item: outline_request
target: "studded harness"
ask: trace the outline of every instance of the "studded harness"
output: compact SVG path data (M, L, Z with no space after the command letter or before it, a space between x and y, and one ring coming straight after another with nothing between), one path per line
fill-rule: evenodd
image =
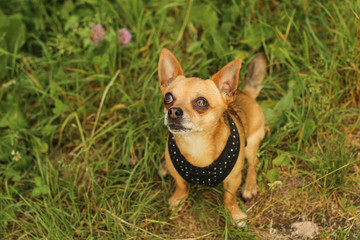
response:
M240 139L238 131L236 126L230 114L227 114L230 128L230 135L223 151L217 159L210 165L205 167L198 167L194 166L189 162L186 159L181 153L176 144L174 137L170 132L168 142L168 148L171 160L174 166L177 171L185 180L191 184L208 186L211 187L215 187L220 183L226 178L233 168L238 158L240 150Z

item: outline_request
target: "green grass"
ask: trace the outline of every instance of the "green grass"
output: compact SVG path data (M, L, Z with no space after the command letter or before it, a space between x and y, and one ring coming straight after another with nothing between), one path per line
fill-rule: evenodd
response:
M291 236L291 222L311 220L319 226L318 239L356 239L360 230L360 192L359 185L360 109L360 1L238 1L154 1L101 1L91 0L71 1L13 0L0 2L0 89L0 239L164 239L187 238L210 239L265 239L268 232L275 231L282 235ZM249 210L249 221L246 229L237 229L233 226L222 204L222 188L192 187L185 211L177 215L168 209L167 201L174 189L174 181L169 177L162 178L158 175L168 131L162 123L163 107L157 76L157 64L160 51L164 47L173 51L182 65L187 76L209 77L231 60L241 57L244 61L241 78L245 78L247 62L257 53L264 50L269 60L268 74L258 100L263 108L268 124L268 131L260 149L261 162L258 167L260 194L241 207ZM107 31L104 40L94 46L89 37L92 23L100 23ZM118 28L128 28L133 37L129 45L123 46L119 43ZM281 181L281 187L270 188L268 184Z

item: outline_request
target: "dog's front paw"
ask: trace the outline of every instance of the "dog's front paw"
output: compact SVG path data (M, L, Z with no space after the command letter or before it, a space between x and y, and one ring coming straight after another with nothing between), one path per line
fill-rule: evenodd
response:
M245 213L240 210L240 211L237 212L232 214L232 224L235 226L240 228L244 228L246 225L245 217L246 219L247 215Z
M245 188L242 192L242 196L245 201L250 199L256 195L257 193L257 185L254 185L250 186L245 186Z
M180 211L184 208L185 202L187 196L180 197L176 197L172 196L168 201L169 207L171 211L175 211L179 212Z

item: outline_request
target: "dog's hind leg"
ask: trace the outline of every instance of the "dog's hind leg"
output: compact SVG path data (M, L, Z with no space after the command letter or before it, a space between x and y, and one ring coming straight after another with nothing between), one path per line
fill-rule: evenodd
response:
M242 192L242 197L246 200L250 199L251 198L257 194L257 179L256 166L258 161L257 156L257 152L261 142L264 137L266 131L262 128L258 130L247 139L247 145L245 151L245 158L247 159L248 167L244 190Z

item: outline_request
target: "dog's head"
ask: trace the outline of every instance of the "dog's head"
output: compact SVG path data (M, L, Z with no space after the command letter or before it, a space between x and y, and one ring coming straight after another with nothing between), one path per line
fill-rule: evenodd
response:
M168 49L162 49L159 61L158 70L161 91L163 93L165 109L164 110L165 116L164 121L170 132L174 134L186 134L201 131L208 131L212 128L216 127L220 118L231 102L234 101L239 79L239 73L241 66L241 60L236 60L231 62L224 67L217 73L208 80L204 80L199 78L193 77L188 78L184 76L184 73L179 63L173 54Z

